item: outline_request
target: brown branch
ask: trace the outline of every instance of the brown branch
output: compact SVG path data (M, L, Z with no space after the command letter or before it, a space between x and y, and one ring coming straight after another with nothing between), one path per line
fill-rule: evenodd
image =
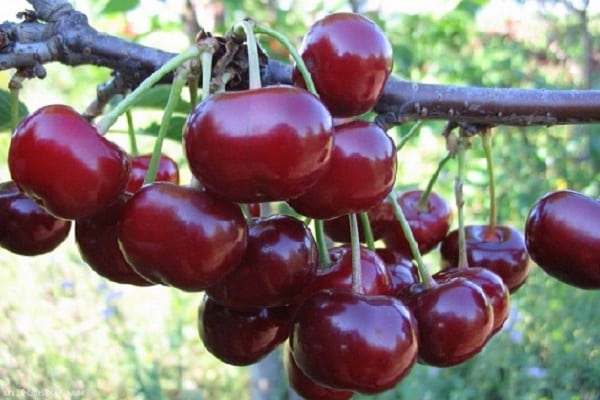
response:
M600 123L600 90L559 90L468 87L419 83L392 78L388 82L375 110L378 122L387 127L413 120L448 120L459 124L482 125L514 125L519 126ZM35 15L39 20L27 18L22 23L8 22L0 24L0 70L15 68L22 70L50 62L58 62L70 66L89 64L111 69L119 76L119 91L133 87L175 55L170 53L98 32L90 26L85 15L73 9L66 0L28 0L35 10ZM291 82L291 66L274 60L267 60L262 63L262 78L265 85ZM245 63L238 63L236 68L243 69ZM247 73L240 69L239 75ZM98 104L106 102L104 97Z

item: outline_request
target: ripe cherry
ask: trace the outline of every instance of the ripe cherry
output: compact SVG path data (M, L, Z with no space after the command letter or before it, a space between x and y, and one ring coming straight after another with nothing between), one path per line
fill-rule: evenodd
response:
M246 312L235 311L227 308L205 295L201 304L198 309L197 327L199 336L207 350L216 357L227 364L240 366L252 364L260 360L288 338L291 322L287 308L272 308Z
M418 350L414 320L409 310L396 298L385 296L369 296L341 291L333 291L325 290L317 293L307 299L297 310L290 337L290 341L294 359L302 372L319 384L336 389L350 390L365 393L377 393L394 387L409 371L415 362Z
M39 109L24 119L15 130L10 144L8 164L13 179L24 193L32 198L51 214L64 219L77 219L95 214L114 202L124 190L130 172L130 159L122 149L99 134L93 126L72 108L62 105L49 105Z
M324 103L335 117L348 117L360 115L371 110L379 98L392 69L393 61L393 52L391 44L384 33L373 21L359 14L349 13L334 13L316 21L305 35L299 51L313 79L316 89ZM294 84L304 87L304 80L296 67L293 73Z
M0 184L0 246L13 253L21 255L34 256L50 252L63 242L69 234L71 226L71 221L59 219L49 214L31 199L21 192L14 181L7 181Z
M300 396L305 399L318 400L348 400L353 397L354 392L347 390L337 390L320 385L310 378L299 368L294 359L289 342L286 342L283 351L283 364L288 380L289 386Z
M288 204L297 212L308 217L322 219L329 219L351 213L366 211L379 203L388 195L395 181L396 173L396 153L393 141L384 130L374 123L363 121L353 121L334 128L334 144L330 161L324 173L313 186L300 196L289 201Z
M131 160L131 170L128 182L127 181L126 191L130 193L135 193L142 185L151 162L152 154L145 154L132 157ZM179 168L176 162L171 158L165 154L161 154L156 175L154 181L159 181L170 182L175 184L179 184Z
M414 237L422 254L426 254L435 248L444 238L447 234L451 223L451 210L446 200L434 192L430 193L425 206L420 209L419 202L423 194L423 190L411 190L398 194L397 200L409 224ZM396 218L390 200L386 199L368 211L369 218L374 234L382 239L387 248L406 255L412 258L411 251L407 240L403 233L400 225Z
M291 86L282 85L242 91L217 93L197 105L189 117L184 132L185 152L192 173L208 189L232 201L241 203L286 200L300 195L321 176L329 160L333 143L331 115L319 99L305 90Z
M147 286L155 284L137 273L125 259L118 243L119 222L122 210L127 200L131 197L131 193L124 193L118 200L104 210L92 216L76 220L75 225L75 240L82 258L96 273L114 282L139 286Z
M429 288L425 288L409 297L405 297L407 303L417 321L419 340L419 362L439 367L453 366L463 362L480 352L490 337L494 318L491 305L486 295L480 287L464 278L455 278L443 281Z
M144 186L133 195L123 208L119 225L119 243L126 260L141 275L150 281L172 286L187 291L201 291L217 282L239 265L247 245L247 224L238 205L224 201L200 190L164 182L154 182Z
M527 218L525 228L525 235L526 245L532 259L536 263L549 275L567 284L584 289L600 289L600 201L588 197L580 193L566 190L562 190L549 193L537 201L531 209Z
M241 310L286 305L316 278L318 262L317 247L310 230L302 221L290 216L280 214L255 220L249 225L247 247L240 265L219 282L205 290L213 299L229 308Z
M393 295L398 296L415 284L420 282L420 278L417 266L412 260L412 259L402 254L386 248L378 248L376 251L377 255L383 260L386 266L390 279Z
M486 225L467 225L465 229L465 234L468 265L486 268L491 270L502 278L511 293L517 291L525 281L530 270L529 256L525 244L523 234L513 227L498 225L492 230ZM442 264L442 269L452 268L458 266L458 230L453 230L443 241L440 248Z

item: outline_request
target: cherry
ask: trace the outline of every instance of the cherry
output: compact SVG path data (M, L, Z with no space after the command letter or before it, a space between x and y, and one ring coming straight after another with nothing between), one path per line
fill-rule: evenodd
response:
M370 111L376 103L391 72L393 61L393 52L391 44L384 33L373 21L361 15L352 13L336 13L328 15L314 23L304 37L299 51L314 82L316 89L324 103L335 117L347 117L356 116ZM305 83L297 68L293 72L293 83L304 88Z
M423 288L409 297L404 298L417 321L419 340L419 362L439 367L453 366L463 362L479 353L490 337L494 320L492 307L486 295L480 287L464 278L456 278L443 281L429 288Z
M384 262L390 278L392 292L394 296L399 296L412 285L420 282L420 277L417 266L412 260L412 259L402 254L386 248L377 248L376 253Z
M414 320L409 310L396 298L385 296L369 296L341 291L333 291L325 290L317 293L308 298L297 310L290 337L290 341L294 359L302 372L319 384L332 388L355 391L369 394L376 393L392 388L407 374L414 364L418 350Z
M328 219L337 217L347 214L365 211L382 201L388 194L392 188L395 181L396 171L396 152L393 140L376 124L364 121L353 121L334 128L334 145L329 164L318 181L299 197L293 199L287 202L296 212L308 217L322 219Z
M333 143L331 115L318 98L305 90L291 86L280 85L236 92L215 93L197 106L190 115L184 130L185 153L192 173L210 190L234 202L257 202L286 200L300 195L321 176L329 160Z
M317 383L303 373L296 363L293 356L289 342L286 342L283 351L283 364L288 380L289 386L300 396L305 399L318 400L348 400L353 397L354 392L346 390L339 390L328 388Z
M430 193L424 208L420 209L419 202L423 194L423 190L411 190L398 194L397 200L409 224L414 237L422 254L426 254L435 248L444 238L447 234L451 223L451 210L446 200L434 192ZM395 216L390 199L386 199L369 210L368 213L374 235L381 238L387 247L393 250L404 254L412 258L410 247Z
M478 267L471 267L467 268L453 268L440 271L432 276L438 282L455 278L460 277L464 278L474 283L481 288L489 300L493 310L494 320L491 333L492 335L496 333L500 330L507 318L510 310L510 300L509 291L501 278L489 269Z
M122 210L127 200L131 197L131 193L124 193L114 204L92 216L76 220L75 225L75 240L82 258L93 270L101 276L114 282L139 286L148 286L154 284L137 273L125 259L118 243L119 222Z
M15 130L10 145L8 159L9 167L12 178L26 195L32 198L51 214L64 219L78 219L95 214L115 201L125 188L130 169L130 159L122 149L99 134L95 127L73 109L64 105L49 105L39 109L24 119Z
M467 225L465 229L465 234L468 265L488 268L501 277L511 293L516 292L526 280L530 270L529 256L525 244L523 234L513 227L498 225L492 230L486 225ZM452 268L458 266L458 230L453 230L443 241L440 248L442 264L442 269Z
M351 243L350 231L350 227L349 220L347 215L342 215L342 216L330 219L324 220L323 225L324 233L333 241L341 243ZM358 225L359 231L359 239L362 243L365 241L364 230L360 221ZM380 238L374 238L376 240Z
M127 181L126 191L132 193L136 192L142 185L151 162L152 154L145 154L132 157L131 160L131 170L128 182ZM154 181L161 181L170 182L175 184L179 184L179 168L176 162L171 158L165 154L161 154L156 175Z
M247 244L247 224L238 205L224 201L203 191L166 182L154 182L139 189L124 206L120 217L118 241L125 258L135 271L150 281L172 286L187 291L201 291L214 284L235 268L240 263Z
M70 232L71 221L59 219L49 214L31 199L21 192L15 182L11 181L0 183L0 246L13 253L21 255L32 256L48 253L53 250L64 241Z
M276 215L254 220L249 226L247 247L240 265L215 285L207 289L206 293L218 302L230 308L242 310L247 309L279 306L287 304L315 279L318 263L317 247L310 230L302 221L288 215Z
M250 365L260 360L288 338L291 322L287 308L272 308L246 312L235 311L223 306L205 295L201 304L198 309L197 327L199 336L207 350L216 357L227 364L239 366Z
M575 191L561 190L546 194L533 205L526 220L525 231L526 246L533 261L549 275L567 284L584 289L600 289L600 202Z

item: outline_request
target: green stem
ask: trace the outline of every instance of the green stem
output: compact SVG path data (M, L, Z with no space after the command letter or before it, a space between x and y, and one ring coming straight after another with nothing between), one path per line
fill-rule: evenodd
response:
M361 227L362 227L365 240L367 247L371 250L375 249L375 242L370 222L368 216L368 212L361 212L359 215L361 222Z
M323 222L322 220L314 220L315 228L315 237L317 244L319 255L319 263L322 268L330 264L331 260L329 254L326 241Z
M458 143L457 153L458 171L455 183L455 199L458 217L458 262L457 269L465 269L469 267L468 263L466 246L464 211L463 183L465 178L466 158L466 139L460 136Z
M489 208L489 224L490 232L494 230L497 224L497 209L496 190L493 158L492 149L492 138L491 129L488 128L483 131L481 136L483 148L486 159L487 169L489 184L490 210Z
M155 180L161 155L163 142L167 134L173 112L176 107L183 89L187 82L188 70L189 69L183 68L176 73L172 84L168 100L162 118L158 134L155 143L150 163L144 180L144 184L152 182Z
M440 160L436 169L436 170L431 177L428 183L426 188L422 194L418 204L418 207L421 212L425 211L428 203L428 199L433 189L433 187L437 181L441 172L448 161L452 158L452 154L449 152L444 158Z
M247 49L248 53L249 85L249 89L256 89L261 88L262 85L260 77L260 70L258 50L258 45L254 31L255 24L247 19L240 22L241 27L242 27L246 37Z
M251 224L253 220L249 207L249 205L245 203L239 203L240 208L241 208L246 220L247 224L249 225Z
M11 130L14 131L18 125L20 121L19 120L19 100L20 88L10 88L10 116Z
M131 155L136 156L139 154L135 132L132 113L131 110L127 110L125 114L126 115L127 123L127 133L129 138L130 148Z
M261 25L256 25L253 32L257 33L269 35L277 40L287 49L295 63L305 82L308 91L318 96L318 94L311 76L305 63L295 46L291 43L287 37L267 26Z
M206 100L210 94L210 87L212 71L212 67L213 51L204 51L201 56L202 64L202 101Z
M357 217L355 213L348 214L350 229L351 248L352 264L352 288L355 293L360 293L362 284L361 279L361 268L360 245L360 241L358 227Z
M399 142L396 146L396 151L397 151L401 150L412 137L413 136L418 132L417 128L423 123L419 120L417 120L413 125L407 134L402 137Z
M105 134L108 130L116 121L120 116L133 106L144 93L160 81L163 77L177 68L185 62L196 57L200 56L201 52L200 48L196 46L191 46L190 48L172 58L149 76L134 90L131 92L98 122L96 126L98 130L101 134Z
M411 250L411 253L416 263L422 283L427 288L435 286L435 282L423 259L411 229L408 221L405 216L403 211L397 201L397 194L395 190L392 190L388 196L388 198L392 206L396 218L400 224L403 233L406 238Z

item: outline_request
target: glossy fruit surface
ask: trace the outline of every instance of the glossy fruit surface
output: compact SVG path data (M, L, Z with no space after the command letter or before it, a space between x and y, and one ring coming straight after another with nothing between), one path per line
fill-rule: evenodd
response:
M408 373L416 359L418 346L413 317L408 309L397 299L385 296L368 296L339 291L322 291L308 298L297 311L290 338L293 355L298 367L309 377L318 383L332 388L350 390L365 393L377 393L393 387Z
M391 44L384 33L373 21L362 15L351 13L335 13L328 15L314 23L304 37L299 51L311 75L318 93L335 117L347 117L356 116L367 112L374 106L382 91L393 65L393 53ZM304 81L298 70L294 68L293 78L294 84L304 87Z
M489 269L478 267L471 267L462 269L454 268L440 271L433 275L434 279L439 282L460 277L464 278L474 283L481 288L492 306L494 319L491 334L494 334L501 329L508 316L510 309L510 298L509 291L501 278Z
M50 105L39 109L24 119L15 130L11 140L8 163L12 178L26 195L32 198L51 214L63 219L76 219L95 214L115 201L124 190L130 172L130 159L122 149L99 134L96 129L72 108L62 105Z
M386 248L377 248L376 253L384 262L389 275L393 294L394 296L398 296L406 290L412 285L420 282L420 279L418 269L415 263L408 257L399 253Z
M132 193L136 192L142 185L151 162L152 154L145 154L132 157L131 160L131 170L126 189L127 192ZM176 162L171 158L165 154L161 154L154 181L159 181L170 182L175 184L179 184L179 168Z
M75 222L75 240L82 259L98 274L114 282L139 286L148 286L154 284L139 275L125 259L118 243L119 222L122 209L131 194L124 193L115 203L98 213L92 216L80 219Z
M411 190L398 194L397 200L410 226L414 237L418 244L421 253L426 254L435 248L444 238L447 234L451 223L451 210L446 200L434 192L430 193L427 203L423 209L418 206L423 193L423 190ZM369 217L374 234L382 239L386 247L411 257L411 250L393 211L392 204L386 199L368 211Z
M512 294L519 289L526 279L530 270L529 256L525 244L523 234L513 227L498 225L492 230L486 225L466 225L465 232L468 265L481 267L489 269L501 277ZM442 242L440 250L442 262L442 269L452 268L458 266L458 232L454 229Z
M419 362L439 367L445 367L459 364L474 356L481 350L490 337L493 323L493 312L490 302L480 287L464 278L457 278L450 280L444 281L413 296L407 303L417 321L419 340Z
M283 85L245 91L217 93L200 103L189 116L184 132L185 152L192 173L210 190L234 202L258 202L284 200L298 196L315 183L328 163L333 143L331 115L319 99L303 89Z
M526 246L532 259L536 263L547 273L563 282L576 287L586 289L600 289L600 201L596 200L574 191L556 191L545 195L533 205L526 220L525 231Z
M318 400L348 400L353 397L354 392L346 390L339 390L333 389L320 385L310 378L299 368L294 359L289 342L286 342L283 349L283 364L290 388L294 390L298 395L305 399Z
M126 203L122 211L119 227L119 244L127 261L141 275L150 281L172 286L187 291L201 291L214 284L239 265L247 245L247 224L238 205L226 202L202 191L165 182L155 182L144 186Z
M249 227L247 247L240 265L215 285L207 289L207 294L220 303L227 307L239 310L279 306L287 304L315 279L317 271L318 261L317 247L310 230L302 221L288 215L275 215L273 216L254 220Z
M364 121L353 121L334 128L334 143L330 161L324 173L313 186L300 196L289 201L288 204L297 212L308 217L322 219L328 219L338 217L350 213L355 213L365 211L378 204L388 195L395 181L396 173L396 152L393 140L376 124Z
M21 192L14 181L7 181L0 184L0 247L16 254L31 256L47 253L53 250L64 241L70 232L71 221L59 219L49 214L31 199Z
M324 233L333 241L340 243L351 243L350 228L349 219L347 215L342 215L342 216L330 219L324 220L323 225ZM358 227L359 231L359 240L362 242L365 242L364 231L362 224L359 219ZM373 238L376 240L379 238Z
M253 312L240 312L231 310L217 303L208 296L204 296L203 300L198 310L197 328L199 336L207 350L216 357L227 364L240 366L253 364L265 356L277 346L287 339L290 331L290 321L288 311L284 308L274 308L258 310Z

